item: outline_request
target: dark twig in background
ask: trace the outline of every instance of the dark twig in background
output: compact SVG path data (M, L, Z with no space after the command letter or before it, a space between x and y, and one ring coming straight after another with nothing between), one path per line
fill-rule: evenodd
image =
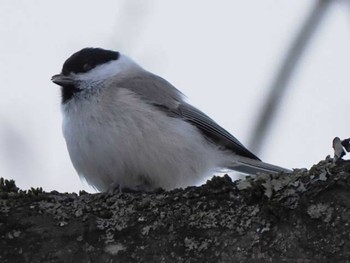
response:
M269 129L273 121L279 106L287 89L291 77L295 70L297 65L305 51L308 43L311 42L312 37L320 24L331 4L332 0L318 0L303 24L293 43L292 43L288 52L270 88L270 93L264 105L260 115L257 119L257 123L253 130L249 148L256 153L259 153Z

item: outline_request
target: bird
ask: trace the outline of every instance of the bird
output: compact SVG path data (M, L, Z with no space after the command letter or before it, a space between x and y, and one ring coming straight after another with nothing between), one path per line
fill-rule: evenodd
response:
M64 62L61 72L50 79L61 88L61 106L63 117L62 129L71 161L79 176L83 178L98 191L103 192L115 189L127 189L139 191L151 191L161 188L167 190L194 185L215 172L226 170L231 170L247 174L291 172L291 170L263 162L237 139L207 115L187 102L185 95L166 80L146 70L127 56L117 51L92 47L87 47L76 52Z
M338 137L335 137L332 142L332 144L334 151L334 162L335 162L342 159L346 154L345 150L344 149L343 141Z

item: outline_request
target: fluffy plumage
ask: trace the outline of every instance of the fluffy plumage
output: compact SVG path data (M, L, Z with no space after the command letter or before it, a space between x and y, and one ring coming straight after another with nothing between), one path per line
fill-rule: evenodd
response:
M289 170L263 162L241 144L238 140L205 114L189 104L184 99L182 93L165 80L143 69L127 57L117 52L98 49L84 49L75 54L66 61L61 74L54 76L52 80L62 87L63 130L71 160L78 173L101 192L117 186L134 189L149 190L159 187L169 189L196 184L202 178L221 169L231 169L250 174L261 172L285 172Z

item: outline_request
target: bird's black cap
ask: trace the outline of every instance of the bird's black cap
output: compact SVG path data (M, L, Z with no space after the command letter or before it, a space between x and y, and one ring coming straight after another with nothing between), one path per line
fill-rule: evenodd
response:
M117 60L120 56L119 52L97 48L85 48L75 53L65 61L62 70L62 74L66 76L72 73L84 73L89 71L97 66L113 60Z

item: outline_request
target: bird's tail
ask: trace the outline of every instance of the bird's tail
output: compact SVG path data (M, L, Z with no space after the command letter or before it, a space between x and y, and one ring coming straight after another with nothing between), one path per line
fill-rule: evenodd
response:
M232 163L228 165L228 168L233 170L247 174L271 173L278 173L280 172L289 173L293 172L291 170L274 165L257 160L240 156L232 162Z

